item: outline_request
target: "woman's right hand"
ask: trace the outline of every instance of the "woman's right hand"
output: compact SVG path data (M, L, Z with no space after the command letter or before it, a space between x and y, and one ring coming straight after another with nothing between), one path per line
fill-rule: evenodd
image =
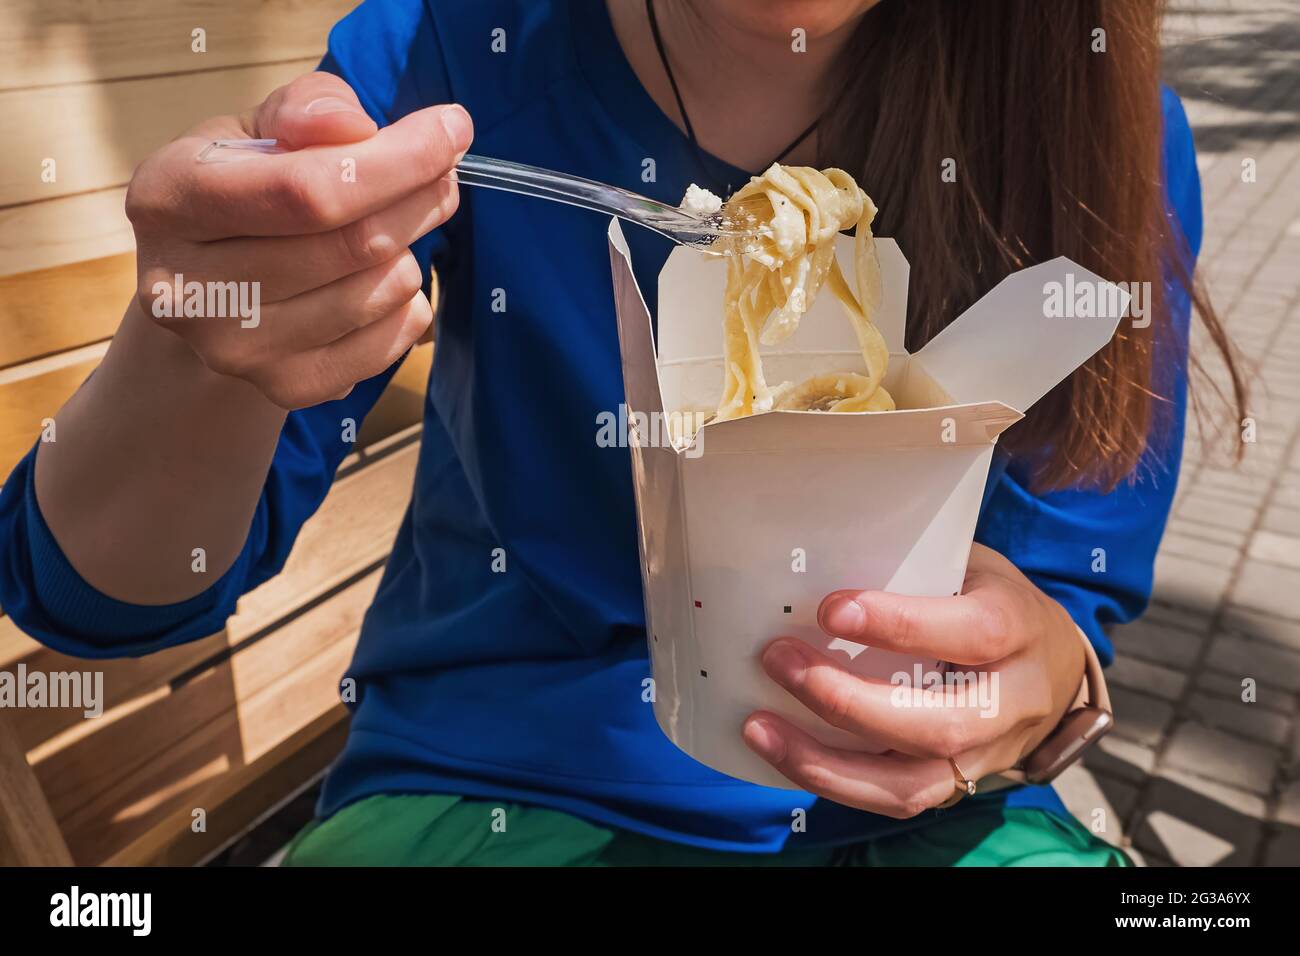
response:
M209 370L251 382L268 400L287 410L345 396L355 384L384 370L420 338L432 321L432 308L421 289L422 271L407 245L445 221L458 207L458 186L445 178L473 139L469 115L457 105L429 107L378 130L346 82L328 73L310 73L273 92L260 106L243 115L211 118L147 158L134 172L125 203L137 239L138 303L145 316L180 336ZM257 308L253 316L169 316L170 292L179 274L182 283L248 283L238 287ZM199 163L196 156L212 139L274 138L290 151L281 154L237 153L227 162Z

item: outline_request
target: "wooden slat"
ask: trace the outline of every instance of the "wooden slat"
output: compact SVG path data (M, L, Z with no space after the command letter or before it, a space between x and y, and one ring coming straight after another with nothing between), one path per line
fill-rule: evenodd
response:
M125 185L95 192L59 198L0 209L0 277L115 255L134 250L134 236L124 211Z
M418 441L422 433L423 423L420 421L392 433L376 441L360 445L360 450L348 456L340 466L340 472L349 472L354 468L398 449L414 441Z
M146 658L92 664L105 672L106 716L90 722L75 712L47 708L13 712L18 726L0 734L40 767L79 863L93 862L119 855L124 863L149 856L179 862L212 850L301 780L322 768L338 743L311 728L333 726L329 711L338 709L335 689L378 572L334 595L328 593L384 559L408 498L417 449L411 445L373 460L364 450L303 533L285 572L245 598L226 632ZM69 305L66 290L89 287L91 296L116 274L130 282L131 254L103 263L89 263L17 279L0 287L5 295L0 360L0 463L5 473L35 439L41 420L59 407L96 365L103 345L79 346L98 335L94 323L56 322ZM408 358L364 424L358 445L379 452L421 419L432 349L423 345ZM46 671L86 670L87 664L41 648L0 617L0 667L22 663ZM174 826L195 794L223 811L218 825L204 838ZM23 800L37 816L49 810L39 782ZM0 827L28 822L5 807ZM288 679L287 702L266 695ZM104 293L118 313L122 289ZM0 857L19 853L0 837ZM282 627L239 646L287 617ZM322 667L336 669L330 680L319 681ZM298 613L305 603L319 598L323 603ZM54 208L65 199L35 205ZM175 701L188 692L186 707Z
M17 735L10 727L4 711L0 709L0 866L63 866L71 864L72 859L38 782L27 762L23 749L17 743Z
M107 339L113 335L136 288L134 254L124 254L0 278L0 368Z
M33 765L74 857L82 864L100 864L177 811L214 810L202 802L202 795L219 786L221 777L255 762L339 704L338 681L350 660L361 619L377 585L380 572L376 572L285 624L270 638L255 642L215 667L76 747Z
M7 0L0 9L0 89L102 80L145 74L184 73L199 70L310 57L324 49L329 27L357 4L354 0L179 0ZM193 53L191 33L197 26L206 30L206 53Z
M257 104L277 87L315 67L317 55L309 59L107 83L87 83L0 92L0 142L5 143L5 162L0 165L0 207L42 201L126 184L139 161L206 117L240 112ZM48 160L54 160L55 180L48 183L42 173Z
M133 707L145 706L152 694L165 693L169 681L199 666L228 650L229 642L225 631L199 640L143 657L98 661L70 657L49 649L23 634L6 618L0 625L6 649L17 658L0 663L0 667L12 671L21 663L29 673L103 672L103 716L87 719L79 709L49 707L11 711L11 730L31 757L38 756L42 747L53 749L68 742L94 733L116 720Z
M90 662L56 653L20 633L8 618L0 620L0 668L11 670L21 661L30 670L46 672L84 671L88 666L104 672L104 716L88 721L73 709L47 708L13 711L13 724L25 750L36 752L36 756L87 735L93 735L148 700L152 692L253 635L378 563L387 555L409 498L419 447L413 445L401 449L336 482L318 511L305 525L282 572L245 596L223 632L200 641L143 657Z
M348 710L339 704L253 762L220 777L193 800L208 808L207 830L193 833L191 811L185 808L172 813L105 861L105 866L194 866L224 848L327 768L337 756L345 743L349 725Z
M98 364L99 358L75 363L52 371L0 385L0 474L7 476L14 466L27 452L41 434L43 418L51 417L75 391Z
M135 259L131 252L109 257L0 277L0 369L109 338L116 330L136 288ZM420 374L427 378L429 352L417 350L408 366L422 363ZM399 377L413 374L409 367Z
M0 616L0 669L10 668L19 661L26 659L32 654L39 650L40 645L15 627L7 616Z
M24 366L0 372L0 475L6 476L40 436L43 420L55 414L98 364L98 357L55 368L42 374L24 377ZM433 345L423 345L412 351L368 416L357 438L362 445L374 442L421 419ZM60 361L57 356L42 361L56 363Z
M96 731L44 755L28 754L54 813L61 820L97 803L99 793L147 773L194 730L255 695L318 656L328 653L331 645L354 633L373 593L378 571L365 578L370 587L352 587L283 625L274 634L245 647L109 722L99 725ZM228 766L243 764L243 752L220 754ZM322 607L327 607L332 618L327 620Z
M422 422L434 346L430 343L413 348L365 420L358 434L358 446L367 448L416 423Z
M303 531L282 574L245 597L226 631L205 640L142 658L91 663L59 655L18 634L8 619L0 622L0 666L10 669L21 659L28 667L48 671L103 669L106 716L87 721L76 711L48 708L12 711L16 725L8 729L9 739L20 738L55 787L70 786L72 805L100 799L113 780L148 810L128 814L130 825L100 819L97 826L85 808L60 808L84 826L83 837L104 850L77 845L78 862L98 862L84 854L116 853L117 841L132 841L115 862L144 862L143 854L154 852L171 864L190 863L216 848L292 787L323 769L342 742L333 733L327 741L274 717L248 739L274 741L278 733L290 734L249 765L207 760L207 774L171 754L202 722L205 712L258 694L259 681L299 671L317 642L328 641L333 627L344 626L350 641L377 582L378 571L304 614L190 680L172 694L167 683L253 635L381 560L386 554L408 499L418 448L409 444L341 479ZM158 784L160 794L140 796L119 781L150 773L154 765L173 767L179 778ZM172 806L190 783L202 791L189 802L209 810L209 832L197 835L188 830L189 810ZM320 700L320 688L288 691ZM47 806L43 796L29 803L40 811ZM349 653L337 652L340 672Z

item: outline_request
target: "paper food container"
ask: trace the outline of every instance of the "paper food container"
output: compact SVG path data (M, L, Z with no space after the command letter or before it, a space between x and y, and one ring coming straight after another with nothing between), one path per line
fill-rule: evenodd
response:
M884 297L876 321L891 351L885 383L900 410L870 413L773 412L704 426L689 445L652 426L681 409L715 409L722 388L722 299L726 271L720 259L681 247L671 253L659 277L657 324L653 322L631 268L630 252L617 220L608 229L631 447L655 714L666 736L693 758L730 776L789 789L792 784L749 750L740 737L744 719L759 708L779 714L828 745L874 752L883 748L824 723L765 675L758 660L763 648L777 636L793 636L835 656L852 672L884 679L940 664L827 637L816 625L816 611L825 594L841 588L878 589L913 595L954 595L961 588L995 441L1031 405L1108 342L1128 304L1127 293L1062 257L1007 277L913 356L903 346L909 269L896 242L877 238ZM856 338L834 295L824 289L794 335L762 353L769 385L819 372L864 370ZM1069 306L1076 291L1092 283L1091 316L1049 317L1045 305L1054 283ZM836 253L847 278L852 276L852 240L842 236Z

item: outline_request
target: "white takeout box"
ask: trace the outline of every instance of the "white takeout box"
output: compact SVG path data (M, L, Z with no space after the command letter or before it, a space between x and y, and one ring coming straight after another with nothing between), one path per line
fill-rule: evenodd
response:
M885 383L901 410L870 413L773 412L704 426L690 445L638 433L630 436L655 716L668 738L696 760L734 777L787 789L793 784L746 748L740 734L745 718L759 708L780 714L828 745L864 751L884 749L822 722L764 674L758 661L762 649L777 636L793 636L829 653L855 673L880 678L940 664L826 637L815 621L822 597L839 588L878 589L913 595L955 595L961 588L995 442L1031 405L1108 342L1128 305L1128 294L1062 256L1007 277L913 356L903 349L909 266L895 242L877 238L884 298L875 320L891 351ZM715 408L723 385L721 319L725 269L720 259L679 247L671 253L659 277L657 349L651 317L638 286L618 220L609 226L609 245L629 423L634 431L668 411ZM770 385L820 372L864 370L856 336L832 293L824 289L794 335L764 352L764 376ZM1069 291L1094 282L1096 317L1047 317L1044 300L1053 281ZM852 239L841 235L836 256L852 284Z

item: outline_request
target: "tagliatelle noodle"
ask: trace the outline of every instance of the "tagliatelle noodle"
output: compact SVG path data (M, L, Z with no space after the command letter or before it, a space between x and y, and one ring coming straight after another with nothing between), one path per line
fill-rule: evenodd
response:
M724 307L724 389L714 420L728 420L778 408L840 412L892 410L896 403L881 385L888 361L888 348L872 320L881 298L880 270L870 226L878 210L847 172L834 168L823 170L774 164L761 176L756 177L729 198L721 215L738 225L760 227L762 235L747 244L745 253L728 257ZM823 286L827 284L846 311L862 349L866 373L842 372L814 376L798 385L769 388L764 379L758 344L773 345L793 333ZM855 226L854 261L856 295L849 287L835 258L835 236Z

